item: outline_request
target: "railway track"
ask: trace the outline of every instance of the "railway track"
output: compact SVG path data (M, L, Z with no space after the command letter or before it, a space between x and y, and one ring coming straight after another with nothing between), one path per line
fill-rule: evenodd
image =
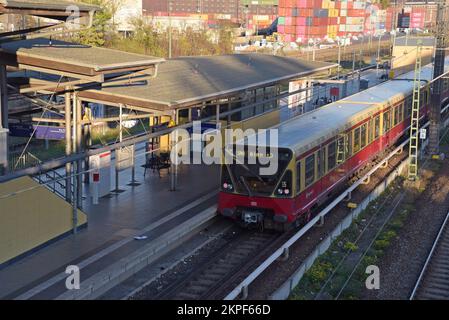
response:
M211 256L205 258L201 265L164 288L155 296L151 296L151 299L199 300L219 300L223 299L243 280L251 274L265 261L269 258L277 251L301 229L296 228L284 233L273 233L244 230L237 227L235 229L236 236L229 240L223 245ZM288 250L280 250L283 252L275 259L288 257ZM381 157L375 161L378 165L385 159ZM406 157L401 153L400 158ZM372 169L367 166L366 170Z
M235 237L225 244L213 255L205 260L201 267L194 270L187 274L181 279L161 291L155 299L196 300L222 299L227 292L225 289L235 282L239 278L244 278L248 273L252 271L251 266L259 261L272 252L273 248L286 236L279 233L272 233L242 230L240 228L237 232Z
M448 212L430 251L410 298L410 300L449 300L449 212Z
M360 59L359 55L361 50L365 58L368 58L374 55L377 55L377 44L372 44L371 49L366 42L366 44L361 44L351 45L346 47L341 50L341 61L352 61L353 59L354 52L356 53L357 59ZM315 51L315 60L320 61L336 61L338 58L338 49L334 48L328 49L320 49ZM387 55L390 53L390 49L391 45L390 40L382 40L380 48L380 55ZM306 52L293 54L290 56L295 56L295 57L308 60L308 59L312 59L312 52Z

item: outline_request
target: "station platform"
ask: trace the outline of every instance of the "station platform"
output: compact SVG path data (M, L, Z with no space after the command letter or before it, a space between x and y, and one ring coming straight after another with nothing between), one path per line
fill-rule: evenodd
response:
M65 291L65 270L68 265L80 265L82 281L103 268L128 255L149 241L158 237L204 210L216 204L219 184L219 166L183 165L178 167L177 191L170 191L170 177L165 169L161 173L161 178L157 173L147 172L144 179L144 170L141 166L145 160L142 156L136 160L136 179L141 184L136 186L127 185L131 180L130 169L120 173L120 188L124 192L100 198L98 205L93 205L91 199L87 197L83 200L83 211L88 215L88 226L77 233L68 235L5 267L0 270L0 299L53 299ZM133 237L143 235L149 238L145 241L136 241Z

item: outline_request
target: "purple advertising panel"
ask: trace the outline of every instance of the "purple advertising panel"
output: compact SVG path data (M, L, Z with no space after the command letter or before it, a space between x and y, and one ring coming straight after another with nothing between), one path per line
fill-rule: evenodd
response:
M65 140L65 127L50 126L25 124L17 123L10 123L9 125L10 135L20 137L30 137L35 129L34 138L38 139L59 140Z

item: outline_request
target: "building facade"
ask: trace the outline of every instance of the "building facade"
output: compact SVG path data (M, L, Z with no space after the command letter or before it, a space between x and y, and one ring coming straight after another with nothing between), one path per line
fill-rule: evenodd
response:
M272 17L277 15L278 0L143 0L143 9L145 15L156 16L163 16L168 15L168 11L173 16L200 15L208 15L207 20L228 20L233 22L242 23L249 21L256 23L267 24L262 21L268 20ZM270 17L265 19L264 15Z

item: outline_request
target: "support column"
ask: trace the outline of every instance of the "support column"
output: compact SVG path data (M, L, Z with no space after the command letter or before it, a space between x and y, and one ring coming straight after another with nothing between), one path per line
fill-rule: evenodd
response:
M79 162L74 160L72 168L73 193L72 204L72 223L73 233L76 234L77 232L77 215L79 200L78 201L79 195L78 190L78 173L79 169L78 166ZM78 115L77 100L76 93L73 93L72 105L73 125L72 151L75 153L79 152L78 133Z
M119 181L119 170L118 161L120 160L118 156L117 151L119 149L116 149L116 156L115 175L115 188L113 192L118 193L116 194L123 192L120 188ZM119 107L119 142L123 142L123 104L120 104Z
M439 154L439 139L441 116L441 90L442 80L440 78L434 82L431 97L431 102L429 120L430 120L429 131L429 147L428 151L431 156ZM443 1L438 1L436 25L437 29L436 36L436 42L433 77L435 78L443 74L444 70L445 50L446 46L445 35L446 31L445 12Z
M6 174L8 168L9 152L8 137L9 133L8 126L8 103L7 84L7 80L6 65L0 65L0 175Z
M227 121L226 129L231 129L231 114L228 114L227 117L226 121ZM232 109L231 103L228 103L228 110L226 111L230 112Z
M171 161L170 176L170 191L176 191L177 185L177 174L178 168L177 164L172 162ZM170 145L171 147L170 150L172 153L175 148L174 156L176 158L172 160L177 160L178 153L176 149L175 145L177 141L177 135L175 131L175 137L174 139L170 139ZM176 126L178 122L177 116L177 112L176 110L174 111L173 120Z
M76 114L77 120L77 151L78 153L83 151L83 140L82 117L82 101L77 98L75 99L76 103L76 106L77 110ZM83 160L78 160L77 167L76 165L77 171L77 187L78 193L77 191L78 197L77 196L78 203L78 207L81 208L82 206L82 170L83 172L82 165Z
M71 95L69 91L65 93L65 138L66 142L65 151L66 156L70 156L72 152L72 141L71 108ZM65 167L66 181L65 197L67 202L71 203L71 195L72 191L71 184L72 184L70 176L71 176L71 163L67 163Z

